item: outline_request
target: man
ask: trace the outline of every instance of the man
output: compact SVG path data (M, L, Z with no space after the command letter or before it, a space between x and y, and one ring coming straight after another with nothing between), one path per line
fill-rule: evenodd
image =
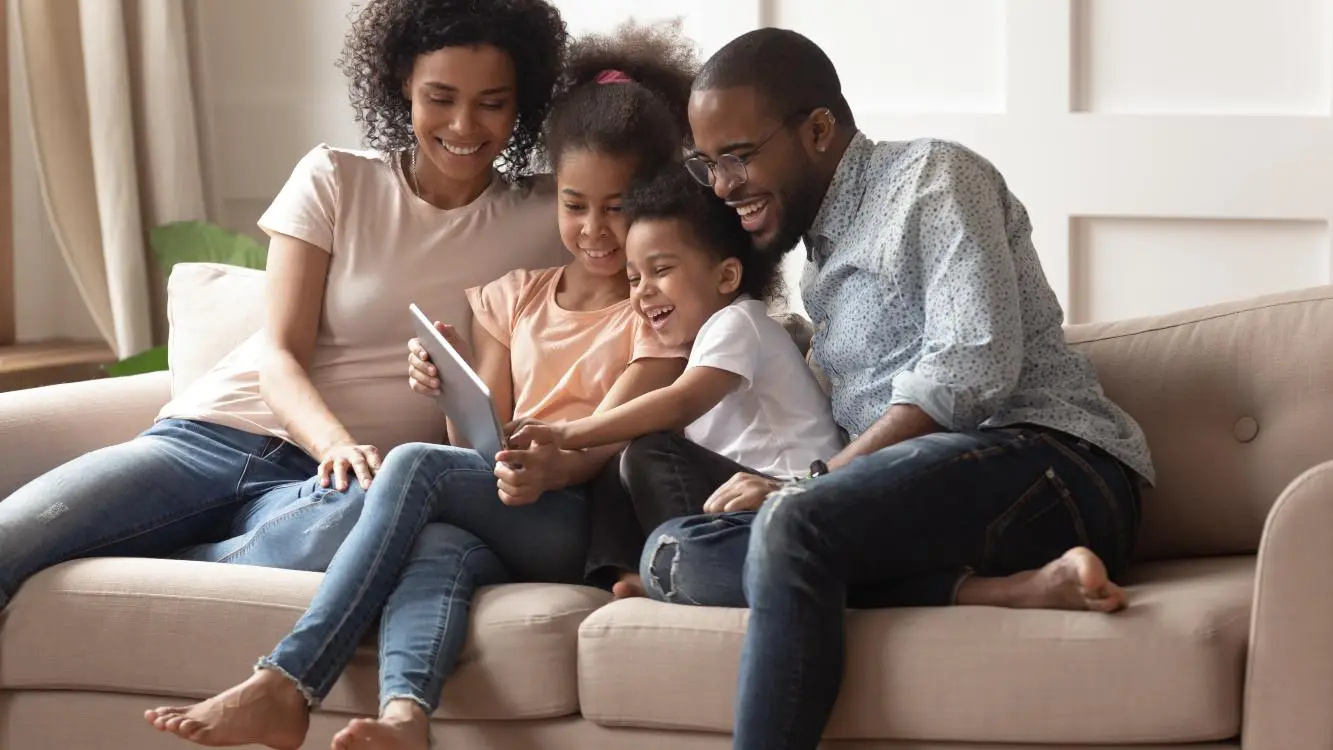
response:
M833 415L852 440L806 480L784 486L762 476L738 475L717 491L705 508L728 512L668 522L646 547L645 586L655 597L669 601L751 608L738 685L734 747L755 750L816 747L841 685L845 606L983 605L1116 611L1126 600L1107 575L1126 565L1138 524L1140 485L1154 479L1144 435L1132 419L1105 397L1089 362L1064 343L1061 309L1040 267L1025 210L990 163L960 145L934 140L875 144L858 131L830 59L811 41L792 31L764 28L735 39L708 61L693 87L688 113L696 152L686 163L692 175L735 208L759 250L785 254L803 239L808 256L801 293L816 328L811 356L830 378Z

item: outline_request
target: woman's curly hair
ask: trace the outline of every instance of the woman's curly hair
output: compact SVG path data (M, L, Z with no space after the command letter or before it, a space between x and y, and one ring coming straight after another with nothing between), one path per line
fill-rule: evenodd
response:
M573 41L545 133L545 151L553 169L566 151L583 148L614 155L633 155L640 158L640 171L650 173L680 159L688 126L687 107L693 79L700 68L694 44L683 35L678 21L649 25L626 23L610 34L590 34ZM598 83L598 76L609 71L623 73L630 82Z
M517 118L512 137L499 160L498 169L511 179L527 173L549 109L568 40L567 28L557 9L543 0L369 0L355 15L337 66L350 78L350 99L367 146L384 152L407 148L415 142L411 118L411 101L403 95L403 86L418 56L449 47L485 44L502 49L514 62L517 84L516 102Z

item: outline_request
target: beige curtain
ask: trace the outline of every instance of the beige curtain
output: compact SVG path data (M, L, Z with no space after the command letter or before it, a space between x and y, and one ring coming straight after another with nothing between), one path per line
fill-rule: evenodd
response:
M60 250L101 333L120 358L150 348L154 342L155 296L158 284L147 244L147 229L174 220L206 218L199 141L191 82L184 0L17 0L17 38L24 64L40 184L46 209Z

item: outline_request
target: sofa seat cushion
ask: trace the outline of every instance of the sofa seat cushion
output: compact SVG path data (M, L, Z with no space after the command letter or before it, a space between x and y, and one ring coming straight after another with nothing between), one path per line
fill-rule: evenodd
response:
M1229 738L1238 734L1253 579L1253 556L1147 564L1131 572L1130 608L1116 615L972 607L852 611L847 614L847 668L843 689L826 734L831 738L1093 744L1194 742ZM664 604L642 599L615 602L588 617L581 626L579 653L580 702L584 716L602 725L730 732L739 655L747 619L746 611Z
M157 560L103 558L66 563L33 576L20 590L0 620L0 689L75 689L205 698L245 678L258 657L268 653L302 614L323 575L246 566ZM576 666L577 627L583 618L610 599L604 592L585 587L520 584L483 589L473 604L470 635L453 678L447 684L438 717L448 719L525 719L567 716L578 712ZM377 665L372 631L345 674L322 705L325 710L374 715L377 711Z

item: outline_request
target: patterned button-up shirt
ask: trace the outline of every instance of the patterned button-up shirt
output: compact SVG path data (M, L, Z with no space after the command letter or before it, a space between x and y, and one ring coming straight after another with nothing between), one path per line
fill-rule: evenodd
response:
M1151 483L1155 475L1144 435L1136 422L1104 395L1090 361L1065 344L1062 309L1042 270L1026 212L991 163L961 145L938 140L874 143L858 132L843 157L805 242L810 255L801 284L803 301L816 328L811 359L829 378L834 418L853 437L865 431L894 404L914 404L947 430L964 431L1027 423L1062 431L1104 449Z

